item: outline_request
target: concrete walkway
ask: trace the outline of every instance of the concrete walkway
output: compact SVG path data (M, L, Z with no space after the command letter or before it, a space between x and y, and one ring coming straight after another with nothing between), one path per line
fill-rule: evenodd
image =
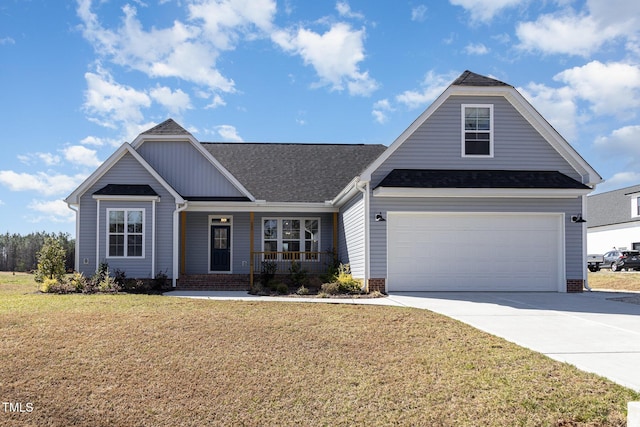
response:
M582 370L600 375L629 388L640 391L640 294L597 291L578 294L546 293L464 292L394 293L384 298L364 299L338 299L271 297L258 297L249 295L245 292L205 292L175 291L164 294L169 296L223 300L266 301L381 305L426 309L458 320L489 333L548 356L553 359L571 364Z

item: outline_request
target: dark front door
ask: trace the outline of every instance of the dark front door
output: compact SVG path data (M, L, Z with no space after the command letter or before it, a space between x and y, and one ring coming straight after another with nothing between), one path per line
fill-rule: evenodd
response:
M210 267L211 271L231 271L231 226L211 225L211 254Z

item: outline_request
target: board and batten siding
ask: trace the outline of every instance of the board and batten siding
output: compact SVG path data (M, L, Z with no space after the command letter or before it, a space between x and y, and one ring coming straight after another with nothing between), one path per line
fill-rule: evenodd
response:
M107 262L111 271L118 269L124 271L129 278L152 278L160 271L172 277L172 264L173 214L176 208L173 196L162 187L155 179L134 157L126 153L122 158L115 163L109 170L80 197L78 241L78 256L79 264L76 268L86 276L94 275L98 263ZM106 259L106 208L144 208L146 216L145 221L145 259ZM160 202L156 202L156 229L155 248L151 246L152 236L151 230L152 224L152 203L148 201L137 202L133 201L121 202L104 200L100 202L100 223L99 228L96 232L96 219L98 202L93 197L93 193L109 184L149 184L160 197ZM156 271L151 271L152 256L155 250L156 259L155 266ZM100 240L98 248L99 252L96 259L96 240L98 236Z
M184 196L192 196L240 197L244 196L219 170L187 141L147 141L137 148L137 152L180 194Z
M386 175L394 169L466 169L493 170L539 170L558 171L582 183L582 177L573 168L520 114L504 97L494 96L477 97L459 96L451 96L372 174L371 184L374 189ZM493 120L494 154L492 158L484 158L462 157L461 150L462 115L461 104L493 104Z
M382 212L385 216L389 211L404 212L508 212L565 213L564 227L565 231L565 263L567 279L584 279L586 274L581 255L583 242L582 224L571 222L571 216L581 212L582 203L580 198L566 199L513 199L491 198L395 198L371 197L371 212ZM387 277L387 231L386 222L376 222L371 217L370 246L370 260L371 277ZM432 262L454 262L462 254L466 253L473 254L474 248L443 247L442 256ZM504 262L509 262L509 258L518 254L504 254ZM523 241L523 246L528 243Z
M341 262L350 264L352 276L355 278L363 279L365 276L365 214L364 194L360 193L355 196L340 209L338 235L339 233L339 251L338 255Z

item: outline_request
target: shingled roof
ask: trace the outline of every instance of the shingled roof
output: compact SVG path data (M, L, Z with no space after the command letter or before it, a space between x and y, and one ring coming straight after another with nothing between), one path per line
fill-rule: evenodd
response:
M142 133L141 135L191 135L190 133L172 119L170 118L148 130Z
M587 186L557 171L530 171L508 170L446 170L432 169L426 170L404 169L393 169L381 182L378 187L423 188L507 188L514 189L518 188L539 189L590 189Z
M207 150L234 176L239 180L256 199L272 202L322 202L334 199L345 186L357 176L388 147L381 145L347 144L304 144L282 143L202 143L203 147Z
M591 195L587 197L587 211L586 216L588 228L594 227L640 221L640 217L631 217L631 196L640 197L640 185L636 185L617 190Z
M451 85L464 86L511 86L506 83L478 74L472 72L466 69Z

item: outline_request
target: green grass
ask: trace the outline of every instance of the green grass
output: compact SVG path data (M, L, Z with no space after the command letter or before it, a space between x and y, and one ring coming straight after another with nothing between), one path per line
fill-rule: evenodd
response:
M12 414L0 411L0 425L105 426L299 425L572 426L624 426L627 401L640 400L639 394L599 377L581 371L429 311L408 308L326 304L221 302L138 295L39 295L29 275L0 274L0 401L32 403L34 408L30 413Z

